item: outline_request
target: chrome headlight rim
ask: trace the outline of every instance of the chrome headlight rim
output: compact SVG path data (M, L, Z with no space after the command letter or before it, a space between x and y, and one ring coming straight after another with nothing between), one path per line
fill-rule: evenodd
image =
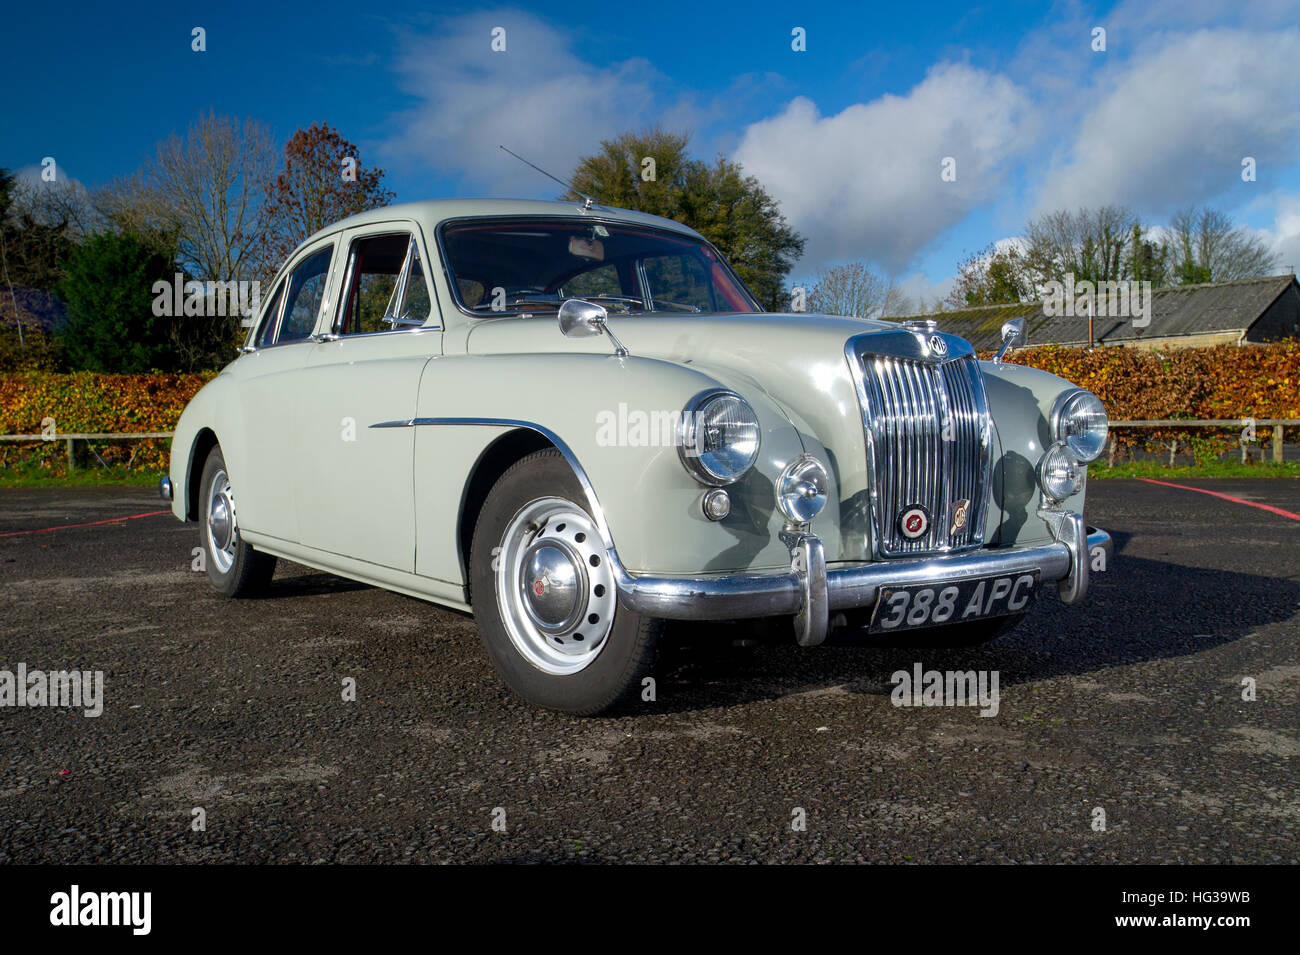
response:
M1040 460L1037 469L1038 482L1044 497L1054 505L1058 505L1083 490L1087 469L1086 464L1080 461L1064 441L1058 441L1049 447ZM1069 486L1049 487L1048 471L1056 458L1062 458L1073 468Z
M709 487L723 487L734 483L746 475L757 462L761 447L761 425L752 407L744 397L736 392L725 388L710 388L698 393L685 404L677 428L677 451L683 466L694 479ZM709 403L721 398L734 399L748 412L755 430L754 446L745 465L731 474L724 474L712 469L705 463L703 455L696 450L699 417Z
M829 493L829 474L827 468L815 455L805 452L786 465L774 484L774 491L777 508L789 523L796 525L807 525L822 512L827 502ZM816 493L807 493L810 488Z
M1096 395L1087 389L1075 387L1064 392L1056 399L1051 414L1051 432L1055 441L1066 445L1072 453L1077 461L1085 465L1099 458L1105 447L1109 434L1109 421L1104 404ZM1065 432L1068 416L1072 413L1071 404L1081 398L1095 401L1105 420L1105 425L1101 432L1101 439L1097 446L1095 453L1089 453L1079 447Z

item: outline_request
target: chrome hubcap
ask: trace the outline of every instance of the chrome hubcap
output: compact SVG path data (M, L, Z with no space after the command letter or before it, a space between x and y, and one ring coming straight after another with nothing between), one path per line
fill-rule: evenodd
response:
M594 522L579 506L560 498L545 498L528 503L515 515L504 532L495 564L498 606L510 640L530 664L548 673L562 675L578 672L590 664L602 650L613 623L617 596L611 564Z
M238 537L238 531L231 484L225 471L220 469L214 476L210 488L206 511L206 535L209 553L220 572L227 573L233 564Z

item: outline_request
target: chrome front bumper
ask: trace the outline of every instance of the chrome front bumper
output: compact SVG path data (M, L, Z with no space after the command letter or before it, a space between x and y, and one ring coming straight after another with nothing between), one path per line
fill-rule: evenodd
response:
M915 560L893 560L827 567L821 542L815 535L803 533L791 542L792 564L789 573L768 575L742 575L696 578L675 578L628 574L615 561L622 602L637 613L668 619L732 619L795 615L796 637L801 646L818 645L826 638L832 611L873 606L882 587L1038 571L1044 584L1055 581L1063 603L1079 603L1087 593L1091 565L1101 569L1109 567L1113 541L1105 531L1086 527L1080 514L1062 514L1053 531L1057 539L1050 543L1020 547L988 548L955 555Z

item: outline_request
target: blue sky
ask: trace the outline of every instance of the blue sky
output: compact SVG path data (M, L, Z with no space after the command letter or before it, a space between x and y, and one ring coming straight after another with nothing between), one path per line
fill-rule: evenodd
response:
M1122 201L1154 223L1188 203L1215 203L1273 243L1287 266L1300 261L1300 4L1189 0L1136 3L856 4L593 2L500 6L387 3L323 2L299 7L248 3L9 5L2 44L10 87L0 106L0 165L22 169L53 155L63 174L93 187L136 169L159 141L209 110L263 121L282 138L316 121L328 121L361 147L362 163L382 165L399 199L475 194L551 197L556 187L494 148L502 142L562 176L603 137L652 124L691 130L697 154L726 153L760 177L810 244L795 278L837 261L864 258L918 295L943 292L964 252L1019 234L1027 218L1046 209ZM189 32L198 25L207 31L207 51L192 52ZM1257 181L1241 182L1240 160L1255 157ZM939 180L944 156L956 158L957 181ZM494 26L506 28L506 52L490 50ZM807 51L790 49L794 27L806 30ZM1106 51L1091 49L1095 27L1106 29Z

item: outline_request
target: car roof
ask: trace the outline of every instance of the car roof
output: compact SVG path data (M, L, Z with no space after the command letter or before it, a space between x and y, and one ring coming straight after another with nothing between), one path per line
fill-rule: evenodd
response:
M655 227L701 238L697 232L673 220L639 212L594 204L585 211L581 202L510 199L463 198L428 200L396 204L356 214L329 226L314 235L298 248L343 229L396 219L413 219L432 227L450 219L481 216L558 216L599 220L612 220Z

